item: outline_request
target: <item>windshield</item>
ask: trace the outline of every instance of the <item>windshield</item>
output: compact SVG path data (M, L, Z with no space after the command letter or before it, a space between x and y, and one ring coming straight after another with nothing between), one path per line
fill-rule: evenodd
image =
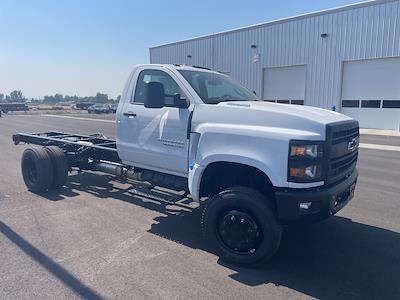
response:
M206 104L215 104L226 101L253 101L258 99L255 95L235 81L224 75L216 73L184 70L179 71Z

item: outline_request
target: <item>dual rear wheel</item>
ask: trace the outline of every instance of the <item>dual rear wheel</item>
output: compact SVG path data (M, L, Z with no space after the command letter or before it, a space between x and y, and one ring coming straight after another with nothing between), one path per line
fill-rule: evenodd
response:
M66 183L69 168L66 156L62 149L56 146L47 146L49 147L37 148L29 148L25 150L22 156L21 169L25 184L29 190L35 193L39 193L60 188Z

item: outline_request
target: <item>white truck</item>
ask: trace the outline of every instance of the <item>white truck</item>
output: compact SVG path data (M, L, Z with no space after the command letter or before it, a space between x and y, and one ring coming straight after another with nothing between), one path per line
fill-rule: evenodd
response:
M225 75L203 68L178 65L140 65L134 67L124 88L116 115L117 137L116 141L97 135L88 136L56 132L48 132L31 134L20 133L13 136L14 143L36 144L44 147L26 149L22 157L22 172L25 183L29 190L38 193L61 187L66 183L68 172L75 169L106 172L119 176L139 179L151 184L148 192L134 188L133 193L154 196L154 185L187 192L194 201L200 202L204 208L201 221L202 232L218 254L224 259L238 264L252 264L267 260L275 254L279 246L282 232L282 225L321 220L334 214L344 207L353 196L358 174L356 167L358 155L359 130L358 122L339 113L313 107L262 102L251 92Z

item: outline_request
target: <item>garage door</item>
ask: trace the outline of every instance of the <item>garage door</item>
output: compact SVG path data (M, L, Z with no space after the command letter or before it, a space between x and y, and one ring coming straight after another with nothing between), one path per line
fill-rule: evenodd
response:
M400 130L400 57L395 58L388 58L347 62L344 62L342 92L342 113L350 116L358 120L361 127Z
M263 81L263 100L268 101L281 103L304 104L306 80L306 68L305 64L300 66L293 66L269 68L264 68Z

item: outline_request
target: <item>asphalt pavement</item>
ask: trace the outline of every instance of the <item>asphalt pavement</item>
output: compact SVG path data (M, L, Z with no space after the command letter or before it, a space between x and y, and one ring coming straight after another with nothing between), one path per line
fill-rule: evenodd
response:
M268 265L251 268L236 267L222 262L208 248L200 236L199 224L200 208L186 209L165 205L129 194L130 184L106 175L90 173L71 174L67 185L58 193L53 192L39 196L26 191L20 172L20 157L26 146L14 146L10 136L17 132L59 131L86 134L101 132L112 139L116 136L113 116L70 115L66 118L62 116L22 115L4 115L0 123L0 299L59 299L63 298L110 299L304 299L312 298L333 299L400 299L400 151L360 149L358 166L360 173L355 198L336 216L317 224L285 228L280 250ZM361 143L400 146L400 137L361 135Z

